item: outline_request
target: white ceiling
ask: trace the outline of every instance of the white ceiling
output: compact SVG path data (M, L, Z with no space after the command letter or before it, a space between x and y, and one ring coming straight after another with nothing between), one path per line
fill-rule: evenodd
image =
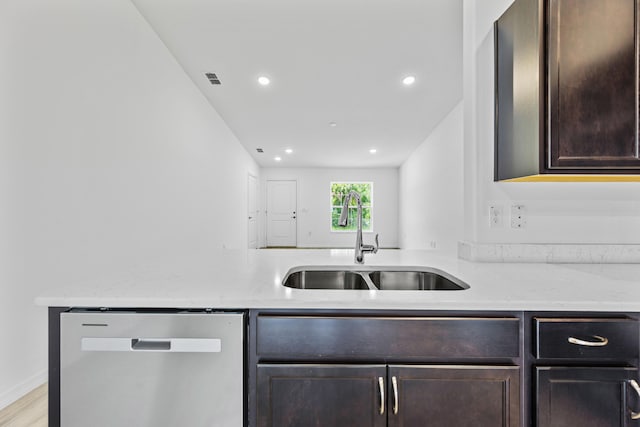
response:
M262 167L398 167L462 98L462 0L132 0L178 61L253 157ZM215 72L223 84L213 87L204 76L205 72ZM416 75L416 83L410 87L402 86L401 79L408 74ZM261 75L269 76L271 83L268 87L259 86L256 78ZM289 155L284 153L285 147L295 150ZM257 154L256 147L264 148L264 154ZM276 155L283 157L281 163L274 160ZM375 155L368 153L371 148L378 149Z

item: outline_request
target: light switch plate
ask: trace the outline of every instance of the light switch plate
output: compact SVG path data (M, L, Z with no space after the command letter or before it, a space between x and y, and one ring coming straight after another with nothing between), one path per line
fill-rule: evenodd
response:
M489 206L489 210L490 228L500 228L504 227L504 223L503 206L501 205L494 204Z

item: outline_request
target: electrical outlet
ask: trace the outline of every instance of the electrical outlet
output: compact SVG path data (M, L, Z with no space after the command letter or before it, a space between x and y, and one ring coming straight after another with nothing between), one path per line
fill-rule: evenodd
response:
M511 205L511 228L520 229L524 228L526 224L526 211L524 205Z
M429 243L429 247L432 249L436 249L437 245L437 242L435 241L430 241Z
M503 213L503 207L500 205L491 205L489 208L490 228L501 228L504 226Z

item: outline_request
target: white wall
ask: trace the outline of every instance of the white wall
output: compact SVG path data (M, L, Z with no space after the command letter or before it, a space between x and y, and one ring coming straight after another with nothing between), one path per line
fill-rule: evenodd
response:
M573 243L581 244L596 243L640 243L640 183L493 183L494 108L493 22L511 5L512 0L464 0L464 82L465 228L465 240L486 243ZM507 218L511 204L523 204L526 209L526 224L524 229L512 229ZM505 214L505 228L489 228L489 204L497 204L503 206Z
M457 242L463 238L463 166L461 160L463 156L463 105L461 101L441 122L425 141L420 145L402 165L399 172L399 202L400 246L404 249L438 249L455 252L457 248Z
M222 247L246 247L247 173L259 174L258 167L128 0L5 0L0 7L0 281L0 408L45 378L47 337L46 308L34 307L33 298L48 287L165 257Z
M363 232L365 243L373 244L374 234L379 233L380 247L398 247L398 169L394 168L364 169L298 168L266 168L261 171L262 185L262 200L266 203L266 180L296 180L298 193L298 213L297 217L298 247L352 247L354 243L354 232L330 232L330 186L330 182L352 181L373 182L373 232ZM264 215L266 205L262 205L262 214ZM264 245L265 239L263 234L262 244Z

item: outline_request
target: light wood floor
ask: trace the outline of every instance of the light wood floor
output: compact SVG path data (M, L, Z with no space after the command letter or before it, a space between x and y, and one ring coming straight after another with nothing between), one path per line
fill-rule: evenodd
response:
M47 416L48 388L46 383L32 391L17 401L0 411L0 427L48 427L48 421Z

